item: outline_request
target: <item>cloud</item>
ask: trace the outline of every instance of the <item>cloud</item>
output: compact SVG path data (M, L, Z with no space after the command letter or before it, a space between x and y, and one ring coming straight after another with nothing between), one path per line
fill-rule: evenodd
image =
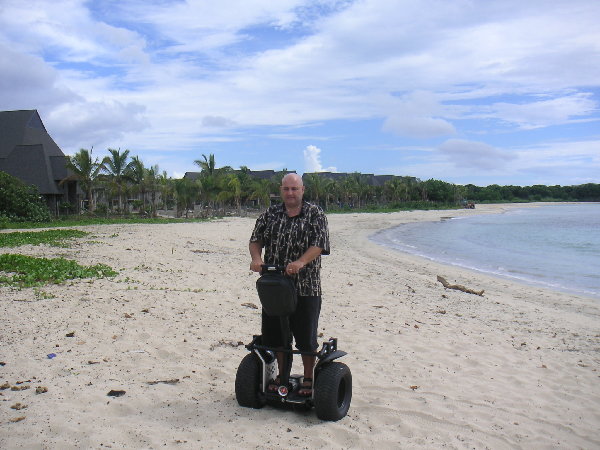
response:
M336 167L331 167L323 168L321 164L320 157L321 149L313 145L308 145L304 150L304 160L305 172L311 173L312 172L337 172Z
M575 117L583 117L591 115L598 110L598 103L594 101L591 93L578 93L572 95L534 102L517 104L513 103L496 103L491 105L492 115L506 122L517 124L521 129L532 129L567 123Z
M0 109L4 110L23 109L37 109L42 110L51 109L67 102L82 100L80 96L60 82L60 75L58 71L46 63L42 58L14 51L0 42Z
M226 128L231 127L236 125L235 121L229 119L224 117L218 116L213 116L209 115L203 117L201 122L204 127L222 128Z
M390 132L402 136L414 138L421 138L426 139L456 134L456 131L452 124L443 119L427 117L393 116L386 119L382 127L383 131Z
M473 169L496 170L503 166L508 162L517 158L514 155L493 147L483 142L477 142L458 139L451 139L446 141L438 147L439 152L446 156L451 163L456 167L463 169L473 168Z
M50 133L59 145L71 148L88 148L92 146L96 148L119 141L127 133L140 131L150 126L143 115L145 110L143 106L130 103L124 104L117 102L75 102L66 104L54 109L50 114L45 115L42 119Z
M392 133L401 136L405 136L413 138L432 138L457 134L454 126L446 120L432 116L444 114L444 108L439 102L438 96L430 92L422 91L416 91L404 95L398 99L394 98L391 100L393 111L385 120L382 127L383 131Z

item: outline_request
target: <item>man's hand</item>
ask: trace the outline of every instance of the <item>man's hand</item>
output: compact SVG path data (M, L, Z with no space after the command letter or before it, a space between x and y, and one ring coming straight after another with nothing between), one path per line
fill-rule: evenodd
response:
M286 268L286 273L289 275L296 274L300 273L299 272L305 265L306 264L299 260L292 262L288 264Z
M250 265L250 270L254 272L261 272L262 268L262 266L264 263L262 260L262 259L258 260L252 260L251 264Z
M249 242L249 250L251 258L250 270L254 272L261 272L262 266L264 263L262 259L262 242Z

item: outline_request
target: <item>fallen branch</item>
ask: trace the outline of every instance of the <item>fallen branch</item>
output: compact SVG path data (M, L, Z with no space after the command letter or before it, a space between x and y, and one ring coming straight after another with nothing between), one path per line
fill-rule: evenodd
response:
M177 384L179 381L179 379L172 379L168 380L163 380L151 381L145 382L150 385L155 385L160 383L167 384Z
M464 292L481 296L483 296L484 290L476 291L465 287L465 286L454 284L449 284L445 278L441 276L438 275L436 280L442 284L444 288L449 289L459 290L463 292Z

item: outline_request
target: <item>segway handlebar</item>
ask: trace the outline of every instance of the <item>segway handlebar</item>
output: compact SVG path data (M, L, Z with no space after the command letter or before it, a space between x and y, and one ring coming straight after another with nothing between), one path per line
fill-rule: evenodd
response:
M261 274L270 273L277 273L284 274L286 269L286 266L281 265L267 264L262 264L261 268L262 266Z

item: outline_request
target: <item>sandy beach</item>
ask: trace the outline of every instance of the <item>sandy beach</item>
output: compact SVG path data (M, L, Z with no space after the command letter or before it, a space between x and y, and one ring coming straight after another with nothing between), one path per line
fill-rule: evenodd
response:
M235 372L246 351L244 347L260 329L259 303L254 286L257 275L249 271L248 239L255 219L231 218L207 222L157 225L118 225L79 227L90 235L73 241L71 247L27 246L1 252L74 259L81 264L106 263L120 273L115 279L84 280L32 289L0 288L0 385L0 449L150 448L451 448L600 449L600 303L593 299L523 285L450 266L446 266L379 246L367 238L378 230L409 222L503 211L511 205L478 205L476 210L421 211L380 214L329 215L332 254L323 258L323 306L319 330L325 339L334 335L348 355L342 359L353 372L353 401L347 417L338 422L320 422L313 412L297 412L267 407L257 410L238 407L234 393ZM444 288L437 280L438 275L453 283L486 292L481 296ZM126 391L121 397L107 396L110 391Z

